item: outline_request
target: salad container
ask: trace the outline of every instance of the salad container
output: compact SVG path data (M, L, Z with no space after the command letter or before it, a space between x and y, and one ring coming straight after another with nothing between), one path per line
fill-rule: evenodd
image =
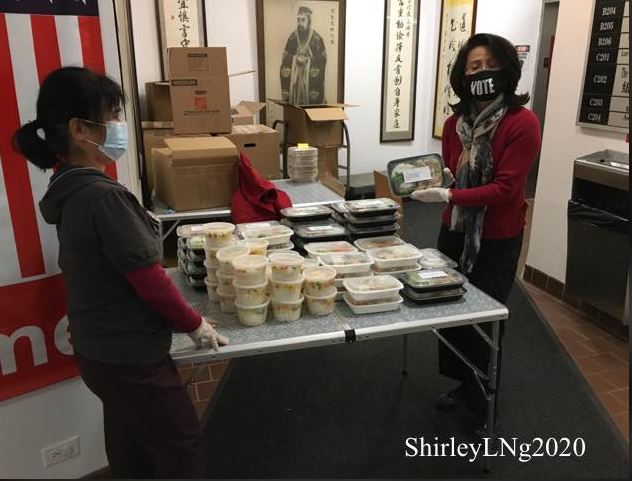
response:
M214 222L212 223L204 224L202 227L204 228L203 233L205 236L205 246L208 248L219 248L231 245L235 241L233 235L235 228L234 224L223 222Z
M335 291L335 279L337 274L336 270L330 267L326 267L309 268L304 270L303 274L305 279L305 293L314 297L319 297L329 295L333 289Z
M390 161L387 166L387 173L392 194L399 197L404 197L408 196L417 189L425 189L435 187L442 187L444 181L443 170L444 166L442 158L439 154L429 154L425 155Z
M298 280L286 282L273 280L270 282L271 290L271 297L282 302L295 302L300 299L304 282L304 278L302 275Z
M298 253L284 252L279 253L274 253L269 256L271 264L271 276L272 280L286 282L297 281L300 277L303 270L304 260Z
M354 242L354 244L359 250L364 251L388 247L400 246L406 244L406 242L400 238L396 236L380 236L378 237L374 237L359 239Z
M348 242L344 241L337 241L333 242L321 242L305 244L304 248L310 257L317 258L324 254L343 253L358 252L357 248Z
M319 296L313 296L306 294L305 297L309 313L314 316L324 316L332 314L335 308L336 297L338 296L338 292L335 288L325 295Z
M276 320L282 322L292 322L300 319L304 297L302 296L297 301L281 301L274 298L271 301L273 313Z
M409 244L405 244L403 245L370 250L367 252L374 260L377 268L382 269L399 268L413 265L418 262L421 255L420 251L415 247Z
M343 280L343 286L346 290L354 302L361 302L372 301L382 299L391 299L397 296L399 292L404 286L399 280L392 276L384 275L373 276L347 279Z
M223 272L227 274L234 275L234 269L232 263L232 261L238 257L250 254L250 246L242 244L241 245L237 244L237 245L228 246L223 248L217 251L216 256L217 259Z
M253 286L243 286L235 282L234 284L234 288L236 295L236 302L244 306L255 306L263 304L268 300L268 282Z
M333 268L336 270L338 276L342 274L361 273L368 273L373 262L369 255L363 252L354 252L356 253L333 254L322 254L319 258L322 265Z
M235 279L240 285L245 286L250 285L252 286L261 284L267 281L267 275L266 268L269 260L263 256L246 255L235 258L232 262L234 270Z
M259 326L265 323L267 319L269 301L255 306L242 304L235 300L234 305L238 315L238 319L241 324L247 327L254 327Z

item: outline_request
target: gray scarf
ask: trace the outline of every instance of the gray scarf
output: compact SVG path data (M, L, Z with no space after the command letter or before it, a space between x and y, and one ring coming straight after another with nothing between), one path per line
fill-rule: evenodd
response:
M463 147L458 163L455 189L465 189L478 187L490 183L493 178L493 169L494 165L491 142L498 126L508 110L504 104L504 97L501 93L494 101L478 114L463 115L458 119L456 129ZM451 229L465 234L464 248L460 262L462 270L466 275L470 273L479 253L486 207L471 207L453 206L451 222Z

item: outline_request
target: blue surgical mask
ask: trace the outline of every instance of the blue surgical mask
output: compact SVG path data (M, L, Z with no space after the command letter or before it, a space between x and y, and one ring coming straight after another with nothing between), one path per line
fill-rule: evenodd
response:
M106 136L103 144L101 145L89 140L87 141L97 146L99 151L112 160L115 161L119 160L126 152L128 145L128 128L126 122L114 121L109 121L104 124L85 120L87 122L106 127Z

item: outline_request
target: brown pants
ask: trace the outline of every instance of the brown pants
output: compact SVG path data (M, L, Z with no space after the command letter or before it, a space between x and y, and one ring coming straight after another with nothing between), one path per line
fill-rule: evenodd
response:
M168 355L163 361L147 365L129 366L99 362L74 354L82 377L90 390L102 400L104 415L105 447L112 476L118 478L205 478L203 441L199 422L192 402L182 384L172 360Z

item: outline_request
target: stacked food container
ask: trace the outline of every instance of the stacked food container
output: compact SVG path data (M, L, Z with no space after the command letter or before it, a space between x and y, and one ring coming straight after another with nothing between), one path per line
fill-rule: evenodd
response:
M288 150L288 173L291 180L295 182L314 182L318 176L318 149L314 147L302 146L290 147Z
M438 269L426 269L414 272L410 272L402 276L401 279L404 284L404 295L414 303L422 304L451 301L460 299L466 291L463 286L466 281L465 277L455 270L448 268L442 268Z
M367 250L367 254L374 260L373 271L376 274L390 274L392 275L421 270L421 266L418 261L422 256L420 250L409 244L404 244Z
M234 301L234 307L237 313L240 323L248 327L252 327L260 325L266 322L268 314L269 299L268 298L268 258L262 255L242 255L233 258L231 262L234 276L233 282L233 286L235 294Z
M399 280L392 276L388 275L376 275L378 276L352 278L343 280L343 284L346 291L344 295L344 300L351 310L356 314L367 314L385 312L397 310L404 301L398 292L404 287Z
M206 276L206 272L204 264L205 257L204 244L204 236L200 235L201 231L200 226L185 225L178 227L177 231L178 239L178 247L177 252L179 268L185 273L187 285L196 289L205 289L204 279Z
M338 298L342 299L345 289L343 283L344 279L372 276L371 268L373 261L367 253L363 252L353 252L349 253L335 253L323 254L319 257L320 263L324 266L332 268L336 271L335 285L337 289Z
M283 209L281 212L284 217L283 224L292 228L295 234L294 238L294 242L297 248L301 253L305 253L304 248L306 244L316 242L339 241L346 240L347 236L347 232L344 227L331 219L332 211L329 207L323 206L308 206L310 207L289 208Z
M337 294L337 290L335 285L336 271L334 268L319 266L321 267L312 267L305 269L304 273L305 283L305 296L309 314L316 316L330 315L334 311Z
M257 223L243 224L237 225L237 231L240 238L250 242L260 242L267 241L267 252L288 251L294 249L294 244L290 241L294 231L288 227L283 225L276 221L266 221Z
M333 217L336 221L344 224L349 233L351 240L356 240L362 238L381 236L394 235L400 227L397 222L399 205L393 200L387 198L371 199L349 201L333 205L335 212Z
M205 281L209 298L215 301L219 301L222 311L230 313L235 312L234 305L234 292L232 285L228 285L232 282L230 271L225 268L221 270L222 265L217 256L220 249L232 246L237 242L234 235L235 226L231 223L219 222L204 224L200 227L204 234L204 241L205 259L204 264L207 275Z
M303 291L304 278L303 273L305 263L305 259L296 252L277 252L269 255L271 266L271 297L272 309L275 319L282 322L291 322L300 319L304 300Z

